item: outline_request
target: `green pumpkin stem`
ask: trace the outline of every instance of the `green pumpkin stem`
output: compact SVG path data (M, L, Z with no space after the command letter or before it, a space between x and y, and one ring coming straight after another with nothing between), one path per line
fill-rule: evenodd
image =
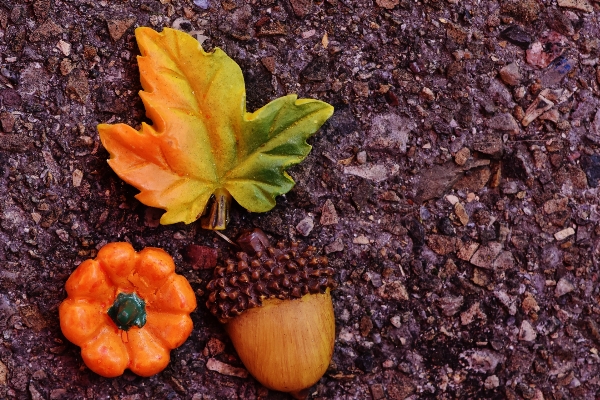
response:
M109 309L107 313L120 330L121 329L127 331L134 326L141 328L146 324L146 313L144 300L138 297L136 293L119 293L113 304Z

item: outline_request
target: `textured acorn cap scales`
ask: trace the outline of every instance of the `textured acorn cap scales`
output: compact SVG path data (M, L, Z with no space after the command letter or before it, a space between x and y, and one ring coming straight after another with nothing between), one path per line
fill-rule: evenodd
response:
M334 289L337 285L333 279L334 269L328 266L327 257L315 255L316 247L308 246L301 248L299 243L294 242L289 245L283 242L278 242L276 247L268 247L251 255L245 252L238 252L235 259L228 259L223 266L217 266L214 271L214 278L208 283L207 288L209 294L207 304L208 309L223 322L240 314L245 310L261 306L264 299L298 299L307 294L325 293L326 289Z
M275 247L271 247L265 234L256 230L242 236L238 241L244 252L237 253L236 257L215 268L214 277L207 285L208 295L207 308L223 322L241 360L252 375L265 386L271 389L290 393L297 398L306 398L306 389L315 384L324 374L332 357L335 338L335 321L330 291L337 286L333 278L334 270L328 266L328 258L317 255L314 247L300 244L279 242Z

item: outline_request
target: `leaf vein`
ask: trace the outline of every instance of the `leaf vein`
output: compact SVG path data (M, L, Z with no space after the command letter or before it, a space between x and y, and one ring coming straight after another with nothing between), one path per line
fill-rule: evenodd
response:
M181 178L177 180L166 188L162 190L161 195L164 196L182 186L186 184L187 184L190 179L189 178L179 177Z
M143 161L145 162L139 162L134 164L128 168L124 170L122 170L122 174L126 176L131 174L131 173L143 168L151 163L147 161Z
M252 178L231 178L227 179L228 184L229 183L241 183L252 184L256 186L257 187L268 187L274 189L279 189L281 185L275 184L273 184L267 181L262 181L258 179Z

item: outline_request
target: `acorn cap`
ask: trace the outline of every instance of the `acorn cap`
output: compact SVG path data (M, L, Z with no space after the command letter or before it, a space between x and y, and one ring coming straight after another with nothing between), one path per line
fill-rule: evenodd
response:
M239 315L245 310L261 306L264 299L298 299L307 294L325 293L327 289L333 289L338 286L333 278L334 270L328 266L328 257L316 255L316 248L312 246L304 246L295 241L290 244L280 242L274 247L262 247L260 241L254 240L250 244L246 243L243 247L252 253L238 252L235 259L227 259L224 266L219 264L214 271L214 277L207 285L208 299L206 304L209 310L223 322Z

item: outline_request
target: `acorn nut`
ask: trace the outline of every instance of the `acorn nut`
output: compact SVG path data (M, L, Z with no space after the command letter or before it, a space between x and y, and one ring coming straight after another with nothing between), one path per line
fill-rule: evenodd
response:
M207 285L208 296L207 307L223 323L240 358L248 370L261 384L270 389L290 393L297 398L303 398L306 394L305 390L315 384L323 375L327 369L333 353L335 334L335 323L330 291L337 286L333 276L334 271L329 265L326 257L317 255L315 247L302 245L296 242L290 244L279 242L276 247L271 247L265 234L259 229L241 236L238 242L244 251L237 253L235 260L226 260L224 266L217 266L214 271L214 277Z

